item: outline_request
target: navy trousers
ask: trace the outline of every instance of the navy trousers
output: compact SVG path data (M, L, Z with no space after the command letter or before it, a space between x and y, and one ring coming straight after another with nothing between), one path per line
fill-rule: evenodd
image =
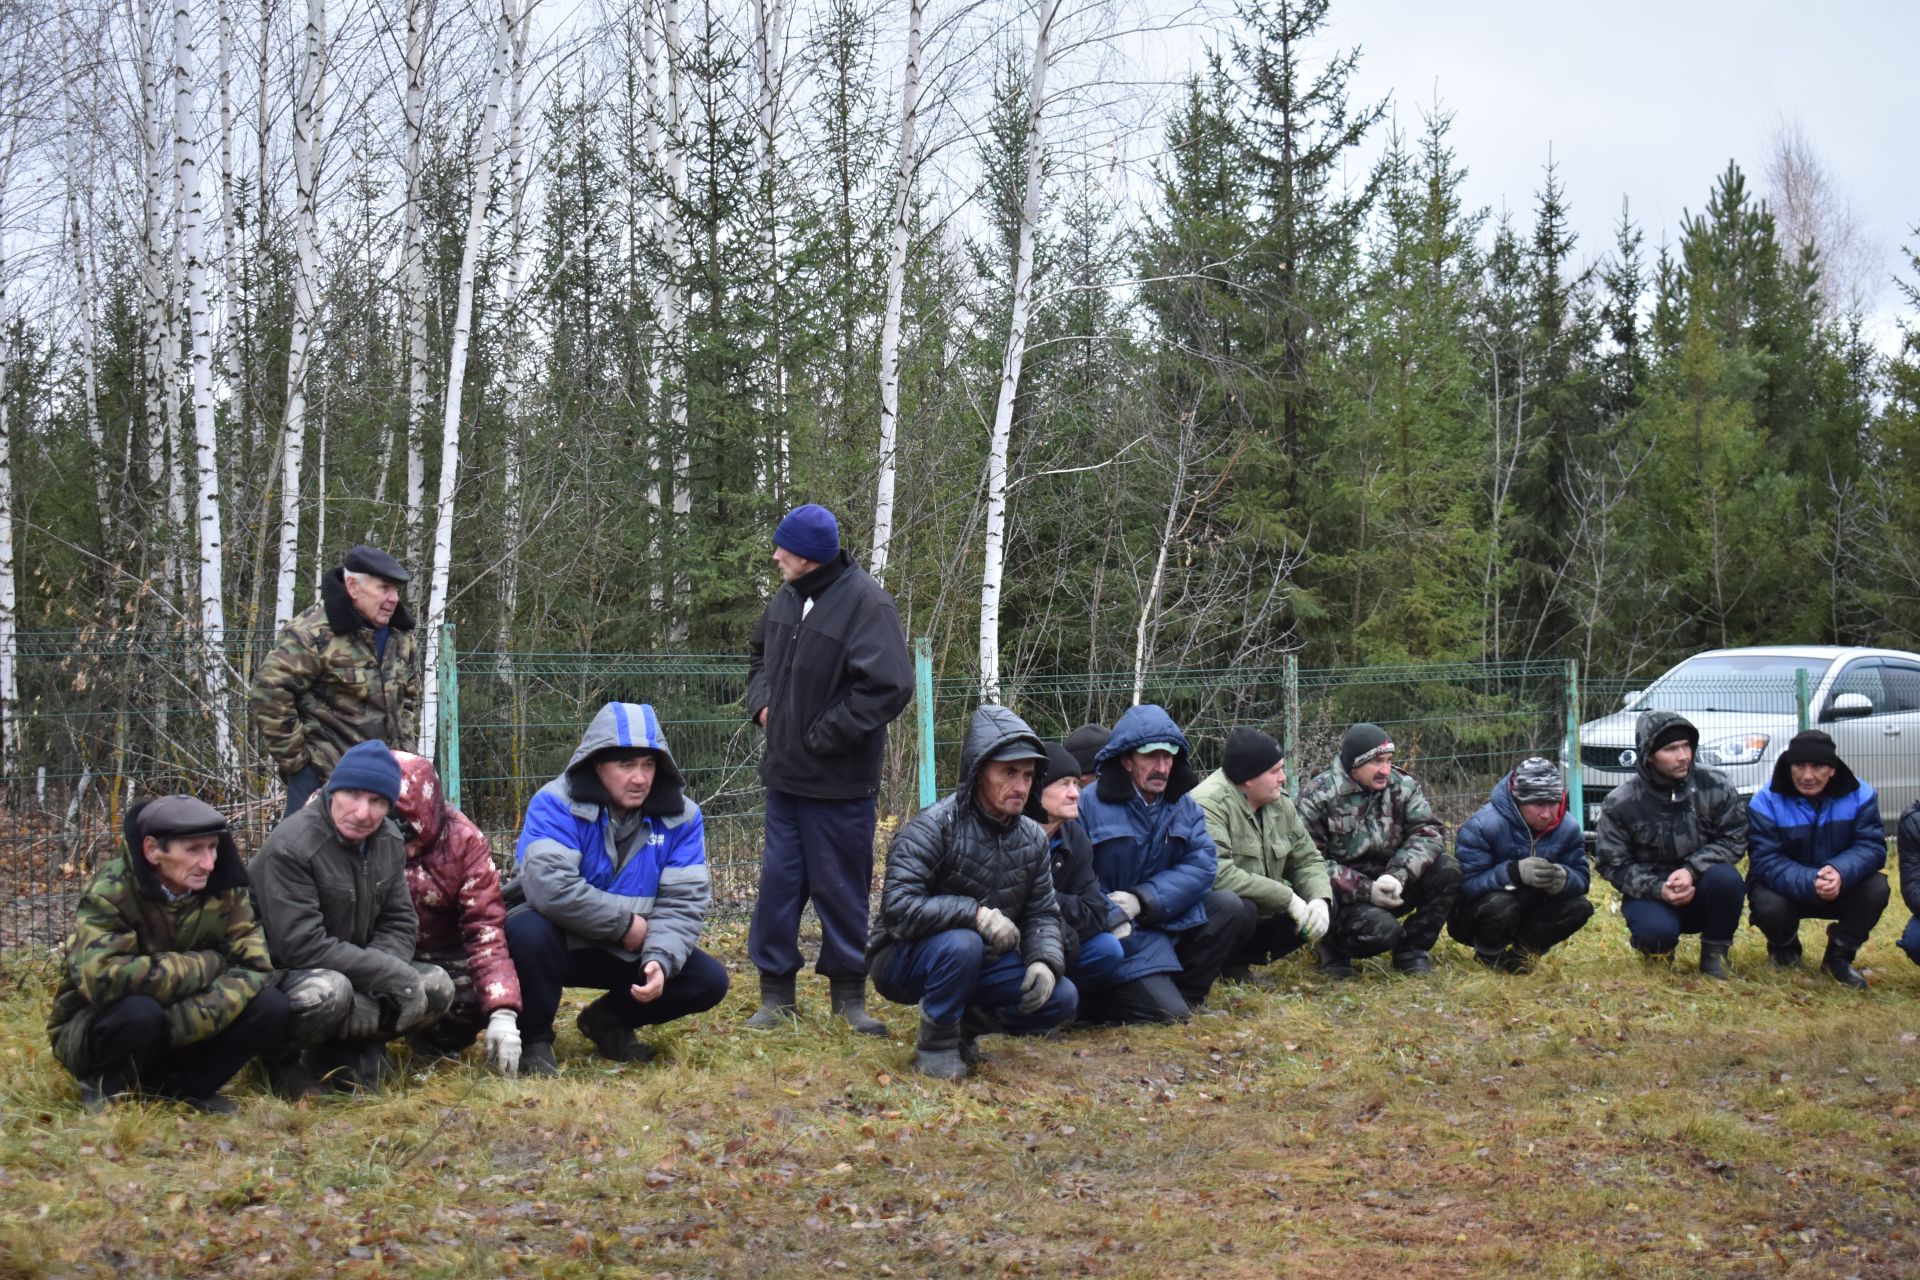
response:
M803 964L798 935L802 910L811 900L823 933L816 971L830 978L864 978L877 806L874 799L822 800L769 789L766 796L765 841L758 894L750 926L748 944L750 960L762 975L785 978L796 974Z
M1745 883L1738 869L1729 864L1715 864L1697 879L1694 899L1684 907L1676 908L1659 899L1628 898L1622 901L1622 913L1628 925L1633 948L1657 955L1672 953L1681 935L1699 933L1704 943L1731 943L1745 904Z
M525 1042L552 1041L555 1016L565 987L598 988L605 993L595 1002L617 1022L630 1028L659 1025L711 1009L724 1000L730 981L724 966L696 947L691 951L679 973L667 978L661 995L649 1003L633 1000L628 986L645 982L641 960L628 960L596 946L577 948L568 946L569 936L534 910L522 910L508 916L506 929L509 951L520 980L523 1001L517 1024Z
M1017 949L991 958L979 933L970 929L950 929L912 943L898 943L884 972L876 976L876 988L887 998L901 1004L919 1004L924 1018L939 1025L956 1025L970 1008L980 1010L998 1030L1008 1034L1035 1034L1061 1025L1072 1018L1078 1006L1078 994L1070 978L1060 977L1049 1000L1032 1013L1021 1013L1019 1005L1026 967Z

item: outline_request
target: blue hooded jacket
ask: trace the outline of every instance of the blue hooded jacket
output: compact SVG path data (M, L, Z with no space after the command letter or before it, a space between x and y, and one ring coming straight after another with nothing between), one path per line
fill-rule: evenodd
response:
M668 978L678 973L701 934L711 893L701 810L684 796L684 784L651 705L612 702L597 712L563 773L544 786L530 802L515 850L521 872L503 893L515 911L533 909L566 932L572 947L598 946L625 959L660 963ZM616 846L607 799L593 768L594 757L609 750L639 747L653 750L658 765L653 787L641 807L642 833L624 859ZM638 957L620 946L635 914L647 919L648 933Z
M1752 796L1748 809L1749 882L1764 886L1790 900L1811 904L1819 899L1813 884L1820 867L1831 864L1840 874L1843 893L1883 868L1887 857L1886 835L1876 792L1842 763L1821 795L1810 800L1800 795L1793 784L1788 761L1778 761L1772 783Z
M1560 822L1543 835L1535 837L1521 815L1512 794L1511 773L1496 783L1488 801L1461 826L1456 837L1456 853L1463 875L1461 894L1464 900L1519 887L1517 860L1531 856L1543 857L1567 869L1567 882L1558 897L1586 897L1591 878L1584 848L1584 835L1578 820L1567 811L1563 796Z
M1140 899L1142 909L1134 927L1180 932L1205 923L1204 900L1215 884L1217 853L1200 807L1188 794L1199 780L1190 762L1189 744L1169 714L1159 705L1145 704L1128 709L1115 726L1112 736L1096 756L1097 784L1081 800L1081 819L1093 846L1095 872L1103 891L1128 891ZM1166 792L1160 801L1149 806L1141 797L1124 769L1123 758L1146 744L1165 742L1178 747Z

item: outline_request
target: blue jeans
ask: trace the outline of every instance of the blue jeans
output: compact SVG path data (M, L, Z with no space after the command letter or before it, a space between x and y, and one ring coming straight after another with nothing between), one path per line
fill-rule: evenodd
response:
M1068 973L1077 987L1088 990L1111 985L1117 980L1117 972L1125 958L1125 952L1120 940L1110 932L1103 932L1084 942Z
M1007 1034L1035 1034L1061 1025L1071 1019L1078 1008L1078 994L1071 979L1060 977L1049 1000L1033 1013L1021 1013L1019 1005L1026 966L1017 950L989 959L981 935L970 929L950 929L915 942L895 944L890 961L874 983L882 995L900 1004L919 1004L926 1020L943 1026L957 1024L970 1007L983 1011Z
M1699 933L1703 943L1730 944L1740 921L1745 897L1745 883L1738 869L1729 864L1715 864L1696 880L1695 897L1684 907L1676 908L1659 899L1626 898L1621 905L1635 949L1654 954L1672 953L1681 934Z

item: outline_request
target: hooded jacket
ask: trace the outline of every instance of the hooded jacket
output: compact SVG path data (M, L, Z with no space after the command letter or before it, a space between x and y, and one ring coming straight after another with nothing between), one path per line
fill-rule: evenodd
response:
M60 982L47 1024L54 1054L77 1078L94 1074L88 1050L89 1029L99 1011L129 996L148 995L164 1007L170 1045L183 1048L224 1032L272 978L273 964L249 897L247 875L230 832L220 833L215 864L205 888L170 902L142 848L139 819L149 800L130 807L123 820L124 853L101 866L89 881L78 904L75 927L65 943Z
M1671 711L1643 711L1636 723L1636 746L1639 753L1636 775L1607 795L1596 831L1595 868L1626 898L1657 899L1669 874L1685 865L1697 878L1715 864L1737 865L1744 853L1747 834L1747 805L1722 774L1695 763L1685 779L1677 783L1654 771L1652 744L1660 734L1677 724L1693 728L1683 717Z
M1216 849L1200 807L1190 794L1199 780L1192 767L1190 745L1169 714L1159 705L1141 704L1124 713L1096 757L1097 779L1090 792L1082 796L1081 813L1094 853L1094 869L1103 891L1133 893L1142 905L1134 927L1181 932L1206 922L1204 899L1214 887L1217 870ZM1158 802L1149 805L1134 787L1124 759L1146 744L1168 742L1178 747L1165 792Z
M1002 911L1019 929L1022 963L1045 963L1058 977L1066 967L1060 913L1053 884L1047 835L1041 826L1023 814L1002 821L982 811L975 796L979 776L992 756L1016 742L1040 748L1040 739L1020 717L1004 707L989 704L975 710L964 742L958 790L918 813L900 831L889 847L879 915L867 944L869 974L882 973L896 944L918 941L949 929L975 929L977 909L988 906Z
M564 771L535 794L529 805L515 849L519 873L503 892L511 914L532 909L568 934L571 947L598 947L624 959L659 963L669 979L679 972L701 935L711 895L701 809L685 796L684 782L651 705L609 702L596 713ZM641 807L641 831L631 850L618 849L608 800L594 770L596 754L634 746L653 750L658 765L652 787ZM635 914L647 920L647 934L639 954L623 950L622 943Z
M1333 894L1325 862L1314 845L1291 800L1284 793L1256 812L1239 786L1221 768L1205 778L1191 794L1203 813L1217 852L1216 886L1253 902L1262 918L1285 914L1293 897L1331 900Z
M423 685L415 621L403 603L393 613L384 656L376 654L375 629L355 610L347 593L343 569L336 567L322 581L322 600L291 620L256 672L249 693L250 715L281 775L290 776L311 764L324 782L346 749L363 741L382 740L396 750L411 750L416 740Z
M1337 899L1345 903L1367 900L1374 880L1391 873L1405 885L1417 880L1445 857L1445 829L1418 780L1395 767L1384 790L1375 792L1359 786L1337 758L1303 787L1297 806L1302 822L1325 860Z
M1916 800L1903 814L1897 827L1897 841L1900 891L1905 905L1916 917L1920 917L1920 800Z
M1823 792L1812 800L1801 796L1793 784L1790 765L1784 758L1776 764L1771 784L1753 796L1747 808L1747 844L1750 880L1794 901L1810 904L1819 900L1813 883L1821 867L1831 864L1840 874L1843 893L1883 868L1887 859L1886 835L1876 792L1841 761Z
M463 955L483 1012L521 1008L520 987L504 936L505 910L498 873L486 838L469 818L446 803L439 776L429 758L411 753L397 753L403 779L395 809L410 831L406 844L406 881L417 918L416 959L428 960Z
M765 743L758 774L767 788L817 799L856 799L877 796L887 727L910 703L915 675L893 599L842 550L835 559L777 590L751 636L747 710L749 720L766 710Z
M1578 821L1569 812L1564 794L1560 800L1557 824L1537 837L1527 825L1512 794L1512 773L1496 783L1487 802L1458 829L1455 850L1463 875L1461 898L1469 899L1520 887L1517 863L1528 856L1542 857L1564 868L1568 878L1558 898L1586 897L1590 887L1590 874L1584 847L1584 834Z

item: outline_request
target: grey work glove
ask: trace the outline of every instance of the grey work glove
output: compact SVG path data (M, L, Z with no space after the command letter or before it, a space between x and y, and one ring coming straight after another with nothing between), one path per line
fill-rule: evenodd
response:
M1397 877L1389 874L1380 876L1374 880L1370 892L1370 899L1373 905L1390 909L1404 905L1403 886Z
M1007 952L1018 946L1020 937L1018 927L1002 912L995 908L983 905L976 910L976 927L992 953L999 954Z
M1137 895L1126 891L1114 891L1107 895L1108 899L1120 908L1130 921L1137 919L1142 910L1142 905Z
M1124 940L1132 934L1133 928L1131 921L1124 920L1109 930L1109 931L1116 940Z
M377 1037L381 1032L382 1010L379 1002L364 994L356 993L353 997L351 1006L339 1026L337 1034L341 1039L367 1039Z
M1519 860L1517 864L1517 874L1522 885L1551 894L1556 894L1563 890L1567 882L1567 872L1564 867L1549 860L1538 856L1529 856Z
M1032 1014L1036 1012L1050 1000L1056 985L1056 978L1050 967L1043 962L1034 962L1027 966L1021 989L1022 994L1018 1007L1023 1014Z

